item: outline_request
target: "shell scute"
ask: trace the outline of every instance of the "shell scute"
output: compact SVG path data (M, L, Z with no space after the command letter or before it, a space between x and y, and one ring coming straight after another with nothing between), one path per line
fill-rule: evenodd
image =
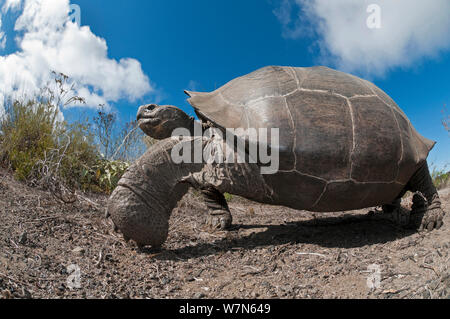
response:
M296 132L295 152L297 155L297 165L296 170L302 172L328 180L343 179L348 179L350 170L350 156L353 144L352 137L351 115L346 100L340 97L329 94L317 94L314 92L305 92L299 91L286 99L295 122Z
M312 90L320 90L337 93L349 98L356 95L373 95L370 89L362 85L361 84L356 77L349 76L348 74L337 71L324 67L315 67L306 76L306 78L301 85L302 88Z

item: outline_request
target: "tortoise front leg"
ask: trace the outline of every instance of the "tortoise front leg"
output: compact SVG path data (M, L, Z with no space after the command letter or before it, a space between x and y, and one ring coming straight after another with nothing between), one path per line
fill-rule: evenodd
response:
M216 189L212 187L206 187L208 188L201 189L201 191L208 209L207 225L211 228L217 230L225 230L229 229L232 223L232 217L227 203L225 198L223 194Z
M441 207L441 202L435 186L434 187L427 163L425 163L410 180L407 187L413 192L420 192L423 196L416 194L413 199L413 205L411 213L411 222L417 227L419 227L419 231L426 230L430 231L434 229L439 229L443 224L443 218L445 214Z

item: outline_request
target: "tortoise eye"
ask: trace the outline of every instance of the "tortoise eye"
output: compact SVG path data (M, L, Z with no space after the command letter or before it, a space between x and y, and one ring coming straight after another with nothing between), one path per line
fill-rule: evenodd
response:
M149 104L151 105L147 105L146 109L148 110L146 111L152 111L158 106L154 104Z

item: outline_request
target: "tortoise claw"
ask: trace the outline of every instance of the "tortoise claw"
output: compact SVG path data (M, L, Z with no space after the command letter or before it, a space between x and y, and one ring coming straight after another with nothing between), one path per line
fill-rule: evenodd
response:
M423 216L421 224L419 228L419 231L432 231L435 229L439 229L442 227L443 223L444 211L440 208L434 208L434 209L427 210Z

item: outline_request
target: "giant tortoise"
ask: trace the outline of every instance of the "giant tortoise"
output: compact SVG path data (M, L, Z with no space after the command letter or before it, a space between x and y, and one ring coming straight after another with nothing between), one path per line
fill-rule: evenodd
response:
M232 217L223 194L227 192L261 203L286 206L295 209L316 212L331 212L352 210L382 206L384 215L395 221L409 224L422 230L431 230L442 226L444 213L436 190L432 183L426 159L435 143L419 134L404 113L391 98L375 85L363 79L325 67L306 68L269 66L235 79L211 93L185 92L202 124L202 132L196 134L194 128L196 120L174 106L147 105L140 107L137 117L140 128L148 135L160 141L149 149L124 175L109 200L108 213L126 240L131 239L141 246L160 247L167 238L171 212L190 187L200 190L209 210L208 222L211 227L226 229L231 225ZM223 132L238 128L243 132L250 128L279 128L279 142L277 146L268 139L267 144L272 152L279 152L279 168L274 174L262 174L260 160L228 163L205 161L176 163L172 157L174 150L182 145L195 157L193 144L200 145L200 152L208 147L216 152L224 152L223 143L235 148L238 140L245 141L246 148L255 140L244 134L233 134L233 143L214 134L203 136L203 132L209 128L216 128ZM408 190L415 193L413 209L410 213L401 207L401 199ZM185 128L186 136L172 136L175 128Z

